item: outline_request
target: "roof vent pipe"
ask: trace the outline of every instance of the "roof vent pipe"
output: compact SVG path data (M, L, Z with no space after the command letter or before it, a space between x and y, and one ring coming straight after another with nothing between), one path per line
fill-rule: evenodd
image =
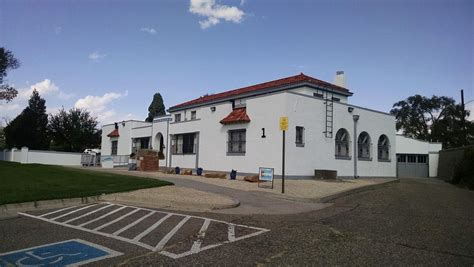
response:
M346 88L346 80L345 76L344 71L336 71L335 79L334 80L334 84L341 87Z

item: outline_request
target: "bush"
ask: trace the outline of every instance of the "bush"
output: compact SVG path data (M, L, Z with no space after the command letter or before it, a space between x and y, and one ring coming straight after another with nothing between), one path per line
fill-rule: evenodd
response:
M452 182L454 184L458 184L463 186L467 186L470 190L474 190L474 149L472 146L471 148L467 148L464 152L464 154L463 158L456 167L454 175Z

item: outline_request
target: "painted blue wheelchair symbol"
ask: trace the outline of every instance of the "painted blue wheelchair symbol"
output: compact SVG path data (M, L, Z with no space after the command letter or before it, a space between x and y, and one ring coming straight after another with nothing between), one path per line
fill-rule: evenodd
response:
M56 243L5 253L0 255L0 267L13 266L76 266L100 260L121 255L123 254L107 248L79 239L74 239Z

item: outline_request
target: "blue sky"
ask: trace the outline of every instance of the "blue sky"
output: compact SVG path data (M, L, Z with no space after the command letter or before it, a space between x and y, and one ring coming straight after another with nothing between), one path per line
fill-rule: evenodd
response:
M23 62L20 68L9 72L7 81L20 89L20 96L11 103L0 103L0 116L14 118L25 106L32 87L38 88L47 101L48 111L55 112L62 106L69 108L75 106L89 109L103 123L133 118L144 119L153 94L160 91L167 107L210 93L214 93L302 73L331 82L337 70L345 70L347 85L354 93L350 103L388 112L393 103L414 94L451 96L460 101L459 89L464 89L466 101L474 99L474 13L474 1L448 0L444 1L390 0L385 1L297 0L253 0L75 1L45 1L0 0L0 45L12 51Z

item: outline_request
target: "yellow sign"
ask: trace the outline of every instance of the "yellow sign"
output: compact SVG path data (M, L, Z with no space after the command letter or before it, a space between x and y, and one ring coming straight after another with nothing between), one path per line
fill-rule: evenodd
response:
M280 121L279 122L280 126L280 130L283 131L287 131L288 129L288 117L280 117Z

